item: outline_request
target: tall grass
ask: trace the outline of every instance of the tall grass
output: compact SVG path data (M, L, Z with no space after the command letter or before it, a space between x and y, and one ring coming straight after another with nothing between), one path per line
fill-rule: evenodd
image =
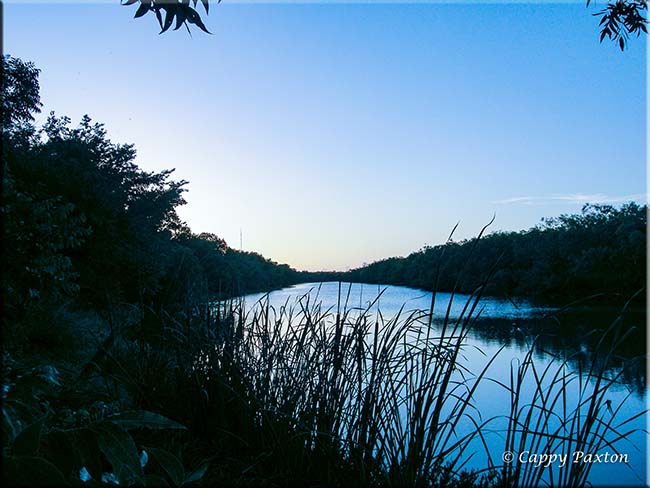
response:
M298 474L305 480L350 484L400 486L451 486L462 483L496 483L506 486L584 486L588 479L590 465L568 465L561 469L537 468L530 464L498 464L486 438L499 419L483 419L473 397L480 385L488 379L491 364L499 358L499 352L488 359L480 370L472 373L462 362L467 335L480 314L481 288L468 299L459 318L452 318L449 306L444 316L432 320L434 310L406 312L403 307L395 316L385 318L379 310L371 314L382 293L364 308L349 306L350 287L342 290L340 283L337 307L324 308L318 300L318 288L302 296L295 302L272 307L267 294L250 308L240 303L233 321L217 334L225 339L222 346L205 351L200 362L203 382L220 376L238 398L238 405L251 413L249 444L253 438L260 455L259 463L246 468ZM519 364L512 366L510 384L500 383L510 398L504 449L516 452L597 452L604 447L613 449L633 431L625 428L633 419L618 420L620 405L611 415L606 406L606 393L620 378L606 378L607 356L612 354L604 336L598 348L605 361L593 361L589 372L570 372L566 359L549 362L542 370L534 363L534 344ZM482 446L489 461L482 477L464 473L477 445ZM533 389L521 388L526 380L535 384ZM572 383L578 385L576 395L568 393ZM615 323L606 334L616 334ZM241 436L241 430L227 435ZM618 335L613 346L624 338Z
M637 431L629 426L637 418L648 412L642 411L628 418L621 418L621 410L629 394L614 409L606 394L619 382L625 370L611 374L610 367L616 350L634 330L630 329L624 331L621 326L622 317L633 297L625 306L618 317L601 336L590 359L588 371L581 371L582 359L577 357L578 371L573 373L568 365L575 357L552 360L541 370L537 367L533 358L534 344L520 362L511 365L509 385L501 384L510 395L510 404L504 452L519 453L554 453L566 456L567 463L555 463L545 466L519 460L515 454L513 463L504 465L501 471L504 486L532 487L542 485L569 487L581 487L587 484L593 463L575 462L574 453L599 454L606 448L614 454L621 454L618 449L619 444ZM532 394L526 395L523 386L526 380L530 381Z
M595 453L605 448L613 452L632 434L635 417L624 418L620 405L609 406L607 392L621 379L608 368L617 345L626 338L617 321L603 335L587 370L577 372L569 366L570 357L536 363L535 343L519 362L512 363L509 381L499 383L504 393L505 418L483 418L476 394L492 378L491 365L501 359L501 350L486 359L478 371L472 371L464 361L468 336L480 317L483 286L467 299L458 317L452 316L450 304L441 316L434 314L435 294L429 310L406 311L403 306L396 314L385 317L378 305L383 292L365 307L350 305L351 286L340 285L336 307L323 308L317 288L293 301L274 308L268 294L251 306L235 301L214 305L212 310L197 308L175 318L168 314L157 315L159 335L148 333L146 342L135 319L117 338L106 339L73 385L66 385L55 401L75 401L75 411L82 411L88 403L102 401L117 412L139 410L160 414L188 428L183 430L133 434L133 446L154 454L162 447L178 457L178 462L204 473L206 484L284 485L435 486L584 486L589 480L591 465L553 465L546 468L518 462L505 465L494 451L494 430L501 431L504 451L570 453L578 450ZM488 458L484 469L471 473L472 456ZM58 433L55 412L48 436ZM92 421L73 428L95 428ZM156 471L147 464L143 475Z

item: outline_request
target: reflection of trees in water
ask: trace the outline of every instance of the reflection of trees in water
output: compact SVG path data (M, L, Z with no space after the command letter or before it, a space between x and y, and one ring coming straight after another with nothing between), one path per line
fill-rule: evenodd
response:
M540 357L550 354L566 360L577 371L588 371L592 366L601 367L606 359L601 355L595 354L595 350L604 330L617 318L619 310L609 309L591 308L570 311L558 315L524 319L518 318L482 318L476 321L471 333L477 338L526 349L536 340L535 348ZM624 330L632 330L608 360L609 365L604 369L613 375L621 373L620 381L642 396L646 383L646 309L637 308L629 311L621 318ZM612 344L603 344L607 348Z

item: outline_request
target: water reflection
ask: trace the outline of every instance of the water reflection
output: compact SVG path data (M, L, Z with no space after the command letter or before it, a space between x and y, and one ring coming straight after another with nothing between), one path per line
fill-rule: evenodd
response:
M459 362L476 374L499 352L498 358L489 368L490 382L483 382L473 398L482 417L496 419L491 428L494 434L479 441L467 451L480 452L484 441L497 457L503 449L504 440L499 432L504 430L501 420L508 412L509 399L502 385L507 385L513 369L520 366L530 347L541 371L548 366L564 368L563 363L574 373L572 382L565 389L566 396L573 402L579 402L580 381L574 380L593 368L597 369L604 364L603 356L595 353L604 331L617 317L619 311L602 309L577 309L565 311L537 307L525 301L510 301L484 298L479 303ZM384 323L399 314L403 317L416 310L426 325L433 296L429 293L403 287L354 284L325 283L321 284L305 284L277 291L267 295L259 294L246 297L246 309L253 310L268 306L270 312L291 309L293 316L313 306L332 319L344 311L351 322L361 315L371 322L382 316ZM645 310L631 310L623 316L621 330L636 329L622 341L615 357L607 359L606 377L621 379L620 386L607 391L607 397L604 402L610 412L620 412L619 418L627 419L644 410L646 397L644 348L645 340ZM639 485L645 476L647 435L639 430L623 443L630 460L630 465L592 465L592 478L605 485ZM447 293L439 293L435 296L431 330L438 336L445 327L467 315L468 296L458 295L454 297ZM488 464L486 456L478 454L466 466L481 469ZM640 416L625 426L626 430L645 428L645 416ZM528 380L523 386L522 398L535 397L535 385ZM461 436L473 428L472 424L461 424L457 434ZM609 344L604 344L601 350L608 349Z
M617 346L615 355L608 359L607 372L612 376L620 374L621 382L631 387L637 395L642 396L646 387L646 345L645 310L631 310L620 316L619 311L610 309L592 310L584 309L560 314L540 313L538 316L513 320L499 317L479 318L470 331L475 339L486 342L492 342L524 350L534 345L538 357L551 356L568 361L575 371L588 371L596 361L595 366L600 366L604 358L596 354L598 343L601 339L605 330L619 317L622 322L622 328L630 333ZM606 349L612 344L603 344Z
M622 320L622 328L631 332L618 346L615 357L609 359L609 367L613 376L620 372L622 382L631 387L641 397L646 387L646 310L639 308L628 310L621 316L620 309L612 308L583 306L565 310L537 306L525 300L507 300L485 297L480 300L473 319L470 336L480 347L489 343L503 345L525 353L533 343L538 357L553 356L569 362L576 371L588 371L594 361L603 360L593 355L603 332L617 319ZM352 314L366 314L370 317L379 312L387 320L399 312L403 314L419 309L425 314L431 307L432 293L406 287L332 282L327 283L305 283L266 294L262 293L246 296L247 305L251 310L262 300L273 308L296 306L295 300L304 297L311 304L319 304L322 311L329 310L334 313L345 309ZM438 292L435 297L433 321L434 327L441 328L448 313L450 320L458 319L463 313L470 297L458 294L453 297L450 293Z

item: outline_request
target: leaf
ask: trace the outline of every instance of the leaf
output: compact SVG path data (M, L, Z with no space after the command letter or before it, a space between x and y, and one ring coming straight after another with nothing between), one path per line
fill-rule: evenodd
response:
M205 10L206 14L209 14L209 0L201 0L202 3Z
M54 367L50 365L45 365L47 366L40 367L34 372L37 373L38 377L42 379L48 383L55 386L61 386L60 379L59 381L60 374L58 370Z
M138 18L143 16L144 15L150 10L150 6L146 4L142 3L138 8L135 13L134 18Z
M601 32L600 39L601 44L607 34L607 32L604 28L603 31Z
M186 8L192 9L188 7L181 6L179 5L177 10L176 17L176 24L174 30L178 30L183 24L186 20L187 16Z
M43 455L52 461L54 465L64 473L68 473L78 470L80 464L83 468L83 463L81 462L73 444L73 437L68 432L60 430L53 430L42 437L40 450Z
M54 465L41 457L29 456L8 456L3 458L2 477L4 486L63 486L67 484L63 475Z
M39 449L41 434L43 423L43 418L25 428L16 438L12 447L12 454L17 455L28 455L36 453Z
M64 431L62 432L69 437L70 442L75 448L73 452L76 454L74 461L76 470L85 467L92 477L98 481L102 475L102 466L101 453L98 444L96 434L87 428L83 428Z
M206 473L209 466L210 465L206 464L202 466L202 467L188 475L183 484L185 485L190 484L201 479L205 474Z
M106 417L104 420L119 425L127 430L135 428L162 429L178 429L187 430L187 428L181 424L161 415L147 411L142 410L138 411L127 411Z
M127 0L121 5L127 6L131 5L139 1L140 0Z
M118 426L110 422L103 422L91 430L97 434L97 441L99 448L104 454L111 465L121 484L142 484L144 476L135 443L129 434Z
M189 13L188 17L188 21L192 24L197 25L200 29L209 34L211 34L207 29L203 23L198 12L197 12L193 10Z
M16 398L28 398L33 397L37 398L44 394L54 394L57 385L53 384L48 378L32 372L32 374L27 374L16 380L16 383L13 388L13 396Z
M140 454L139 460L140 462L140 466L143 468L147 465L148 461L148 455L146 451L144 450L142 450Z
M3 417L3 425L2 429L3 435L3 442L5 446L12 443L15 438L19 433L21 429L21 423L20 419L13 417L17 417L15 414L15 409L5 408L6 404L2 409Z
M163 27L163 23L162 18L159 7L158 9L155 10L155 14L161 28L162 29Z
M165 487L169 486L169 484L166 479L161 476L156 475L152 474L147 474L145 477L145 485L147 486L158 487Z
M182 485L185 480L185 472L181 461L176 456L161 448L154 448L148 447L146 449L155 459L176 486Z
M625 46L625 42L623 37L619 37L619 44L621 51L623 51Z
M165 18L163 27L160 33L162 34L163 33L167 31L171 26L172 25L175 14L175 6L173 5L168 5L162 8L166 9L165 10Z

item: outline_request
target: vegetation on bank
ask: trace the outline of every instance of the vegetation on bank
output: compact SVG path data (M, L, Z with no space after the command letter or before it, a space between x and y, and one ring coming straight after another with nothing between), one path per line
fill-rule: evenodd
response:
M6 56L3 61L3 252L2 273L6 283L5 316L10 322L46 302L59 303L72 299L77 305L103 310L117 303L136 303L145 308L160 309L164 304L177 303L189 308L193 302L279 288L300 282L337 280L400 285L447 291L454 287L457 270L465 269L459 291L471 293L495 264L499 263L486 293L499 296L519 296L564 303L599 292L629 296L645 285L646 207L630 203L618 209L608 205L586 205L580 215L562 215L524 232L497 232L481 238L473 252L476 239L424 248L404 258L388 258L348 272L301 272L269 260L256 253L238 251L228 246L224 240L210 233L195 234L179 218L175 209L184 203L185 181L173 181L173 171L147 172L135 165L136 154L133 145L115 144L108 139L104 128L85 116L77 128L71 127L69 118L50 115L42 128L33 126L33 115L39 111L38 71L31 64ZM438 263L442 262L437 282L434 278Z
M209 459L229 444L223 432L239 432L235 419L231 429L225 419L218 432L208 427L210 414L222 419L240 399L230 393L232 382L218 384L225 403L210 398L212 411L183 415L187 400L198 406L205 392L194 367L201 350L224 342L206 331L225 318L205 306L215 299L294 284L297 273L287 265L279 265L257 254L230 249L222 239L210 234L194 234L179 218L175 209L182 204L185 182L172 180L172 171L148 172L136 166L134 146L111 143L103 127L86 117L73 129L68 118L50 115L42 128L34 126L34 116L40 109L38 70L30 63L5 55L2 60L2 219L3 485L33 485L73 483L170 484L177 486L203 478L237 479L237 473L215 474L206 466L229 466L229 461L211 463ZM252 460L243 453L238 459L245 463Z
M646 285L646 241L647 207L631 202L617 208L611 205L585 205L580 214L565 215L555 218L543 219L541 224L528 230L517 232L494 232L483 237L424 248L405 257L388 258L343 274L345 280L359 282L410 286L423 289L448 291L454 288L459 270L463 270L463 280L457 284L460 292L471 293L480 283L482 278L495 269L485 292L489 295L504 297L527 297L538 301L564 304L593 295L600 294L599 301L622 303ZM436 279L438 263L442 264Z
M38 74L34 66L6 56L3 60L3 251L2 274L6 284L4 300L6 321L15 321L36 307L74 300L75 305L106 311L114 304L127 303L157 310L172 303L188 307L198 300L204 301L216 296L230 296L282 287L294 283L297 275L289 266L277 264L255 253L237 251L213 234L194 234L179 218L175 209L184 203L185 181L173 181L172 171L146 172L135 164L136 153L132 145L114 144L107 137L105 129L86 116L77 128L72 128L69 119L51 114L42 128L33 126L33 115L39 111Z

